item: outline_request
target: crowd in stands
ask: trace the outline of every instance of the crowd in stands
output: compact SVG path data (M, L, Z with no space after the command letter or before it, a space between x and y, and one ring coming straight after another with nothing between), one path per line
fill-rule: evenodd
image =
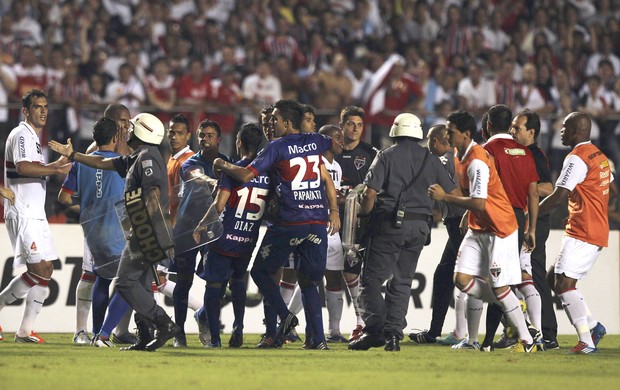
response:
M367 137L378 149L388 144L387 130L398 113L412 111L424 119L426 129L456 109L466 109L479 119L492 104L504 103L516 111L526 107L540 114L544 119L539 143L549 157L556 176L569 149L560 144L559 131L566 113L576 110L587 112L595 122L591 138L616 165L620 163L620 9L620 0L543 0L537 1L479 0L107 0L1 0L0 5L0 149L3 153L5 138L20 119L20 97L33 87L48 91L52 111L44 140L73 138L83 148L91 142L92 125L108 102L120 102L136 113L146 111L156 114L165 124L176 112L190 115L193 127L206 116L220 123L224 136L222 152L233 153L232 132L244 121L256 121L259 109L281 98L292 98L317 108L317 126L337 122L336 117L341 108L352 103L366 108Z

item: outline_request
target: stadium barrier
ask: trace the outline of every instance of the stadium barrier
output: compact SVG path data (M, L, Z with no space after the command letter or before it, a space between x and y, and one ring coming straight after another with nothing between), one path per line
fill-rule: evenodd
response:
M73 332L75 328L75 288L80 278L83 249L83 233L79 224L51 224L51 231L60 260L54 262L54 271L50 285L50 293L36 322L36 331L41 333L52 332ZM620 334L620 270L619 263L620 255L619 230L610 231L609 247L604 249L592 270L585 280L579 284L591 310L600 322L604 324L610 334ZM424 329L429 326L431 317L431 294L433 274L447 239L447 232L441 226L432 230L432 244L423 250L411 291L410 307L408 312L406 334L413 329ZM245 333L261 333L265 330L262 324L263 310L257 288L250 280L248 287L248 301L246 310ZM0 224L0 288L4 288L16 274L21 273L25 269L13 269L11 244L4 224ZM0 324L6 333L15 332L19 325L23 311L23 300L4 308L0 314ZM553 229L547 242L547 266L551 266L560 248L563 231ZM355 318L350 300L345 296L345 306L341 323L342 333L349 333L355 326ZM562 309L558 298L554 298L560 334L574 334L574 330ZM230 332L233 320L232 305L225 300L221 320L225 327L224 332ZM204 292L204 282L196 277L191 293L200 300ZM454 310L449 309L442 332L447 333L454 328ZM156 297L172 317L173 311L171 300L165 299L158 293ZM186 326L187 333L197 333L196 323L191 320L191 309ZM304 332L304 316L300 315L299 331ZM324 320L327 331L327 311L324 307ZM484 331L484 323L480 330Z

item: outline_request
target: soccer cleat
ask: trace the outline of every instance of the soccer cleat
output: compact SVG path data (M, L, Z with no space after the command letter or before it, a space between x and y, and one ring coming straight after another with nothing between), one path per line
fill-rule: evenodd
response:
M294 329L284 337L284 341L286 344L291 343L298 342L296 341L301 341L301 339L297 333L295 329Z
M358 324L352 332L348 341L351 342L356 340L360 338L363 334L363 326Z
M82 330L81 330L75 334L73 338L73 343L79 345L88 345L92 342L89 336L86 331Z
M523 341L518 341L512 348L512 352L517 353L533 353L537 350L535 341L534 343L528 344L527 343Z
M595 327L591 329L591 336L595 347L597 347L600 341L606 334L606 328L599 322L598 321Z
M28 336L19 336L15 333L15 342L18 343L33 343L40 344L45 343L45 340L43 339L39 336L33 331L30 332L32 333Z
M329 343L348 343L348 340L340 334L331 334L326 338L326 342Z
M481 345L480 347L480 351L489 353L494 351L494 349L493 345Z
M313 337L306 337L302 346L303 349L313 349L314 344L314 340Z
M450 346L458 344L462 342L466 338L459 338L455 336L454 332L450 332L447 337L441 338L441 337L436 339L436 342L441 345L448 345Z
M588 354L595 353L599 350L595 347L591 347L587 345L587 344L581 341L577 344L577 345L570 349L571 354L572 353L579 354Z
M4 339L3 331L1 325L0 327L0 341L3 341Z
M560 349L559 345L557 341L558 340L543 340L544 344L545 350L555 350Z
M419 344L432 344L437 343L437 339L433 337L428 334L428 330L424 330L422 331L417 333L413 333L409 334L409 338L413 341Z
M325 340L315 345L310 349L319 350L329 350L329 348L326 341Z
M367 350L371 348L384 346L386 343L385 337L381 336L373 335L368 333L364 333L361 337L354 341L349 343L348 348L350 350Z
M501 338L497 341L493 343L493 347L496 349L507 349L517 344L518 343L518 339L516 338L512 338L506 335L506 333L502 333L502 334Z
M546 350L545 342L542 339L536 342L536 350L540 352L545 352Z
M261 339L257 345L256 346L257 349L265 349L278 348L277 344L272 337L264 335L261 338Z
M229 348L240 348L243 344L243 333L234 330L232 334L231 335L229 342Z
M109 348L114 347L114 345L112 341L107 337L103 336L95 335L91 342L91 345L95 347L104 348Z
M215 340L211 339L207 344L205 347L207 349L221 349L222 345L221 344L221 340Z
M480 350L480 346L478 341L474 341L472 344L468 343L466 339L463 339L462 341L457 344L451 346L452 349L471 349Z
M137 341L137 336L131 333L127 332L125 333L119 334L113 333L111 339L115 344L127 344L131 345L136 343Z
M528 330L532 338L534 343L537 344L537 343L542 342L542 333L537 328L530 324L528 324Z
M187 348L187 344L186 335L184 334L180 334L176 336L175 336L173 340L173 347L176 348Z
M211 338L210 334L210 330L207 321L202 321L199 316L199 311L194 312L194 318L196 321L198 326L199 334L199 339L202 345L205 346L207 345Z
M285 319L282 320L277 329L273 340L277 340L284 339L298 324L298 319L293 313L289 312Z

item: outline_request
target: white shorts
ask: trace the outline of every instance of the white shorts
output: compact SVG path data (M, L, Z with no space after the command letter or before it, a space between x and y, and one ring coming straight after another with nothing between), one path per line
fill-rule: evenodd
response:
M556 258L555 267L555 274L564 274L568 277L579 280L584 279L587 274L594 264L603 248L565 235L562 239L562 244L560 252Z
M345 258L340 235L337 233L333 235L328 235L328 244L327 253L326 270L335 271L339 271L344 270L344 262Z
M531 256L531 252L527 251L523 248L522 248L520 252L519 261L520 259L520 267L521 271L526 273L530 275L531 276L532 275Z
M16 268L22 267L28 263L33 264L39 263L42 261L52 261L58 259L47 220L20 218L14 219L7 219L5 223L12 245L14 253L13 267Z
M83 255L82 270L88 272L93 273L93 256L87 243L86 239L84 239L84 248Z
M491 287L496 288L511 285L516 285L521 283L521 273L519 261L518 246L518 232L516 231L503 239L491 233L475 233L470 229L466 234L460 246L455 265L455 272L476 276L484 278L489 278L491 282Z

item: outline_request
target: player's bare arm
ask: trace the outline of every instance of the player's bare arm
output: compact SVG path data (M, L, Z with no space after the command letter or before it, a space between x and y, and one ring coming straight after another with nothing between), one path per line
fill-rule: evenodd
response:
M484 211L486 203L486 199L482 198L475 198L462 196L460 191L457 187L449 193L446 193L442 187L438 184L434 184L428 187L428 196L437 201L442 201L473 211Z
M336 190L331 176L325 167L325 165L321 165L321 177L325 184L325 190L328 201L329 209L329 234L332 235L336 233L340 230L340 219L338 206L338 202Z
M69 138L66 145L53 140L48 144L51 149L63 156L88 166L98 169L115 170L112 159L108 158L80 153L74 150L70 138ZM70 169L71 164L68 164Z
M567 198L569 194L569 190L565 188L560 187L556 187L552 194L545 198L544 200L540 202L539 207L538 214L542 216L543 215L547 214L558 206L562 204Z
M213 162L213 166L227 174L237 181L244 183L248 182L256 176L252 171L244 167L241 167L234 164L228 162L220 158L216 158Z
M0 186L0 196L8 200L9 200L10 204L13 205L14 205L15 199L15 195L11 189L6 187Z

